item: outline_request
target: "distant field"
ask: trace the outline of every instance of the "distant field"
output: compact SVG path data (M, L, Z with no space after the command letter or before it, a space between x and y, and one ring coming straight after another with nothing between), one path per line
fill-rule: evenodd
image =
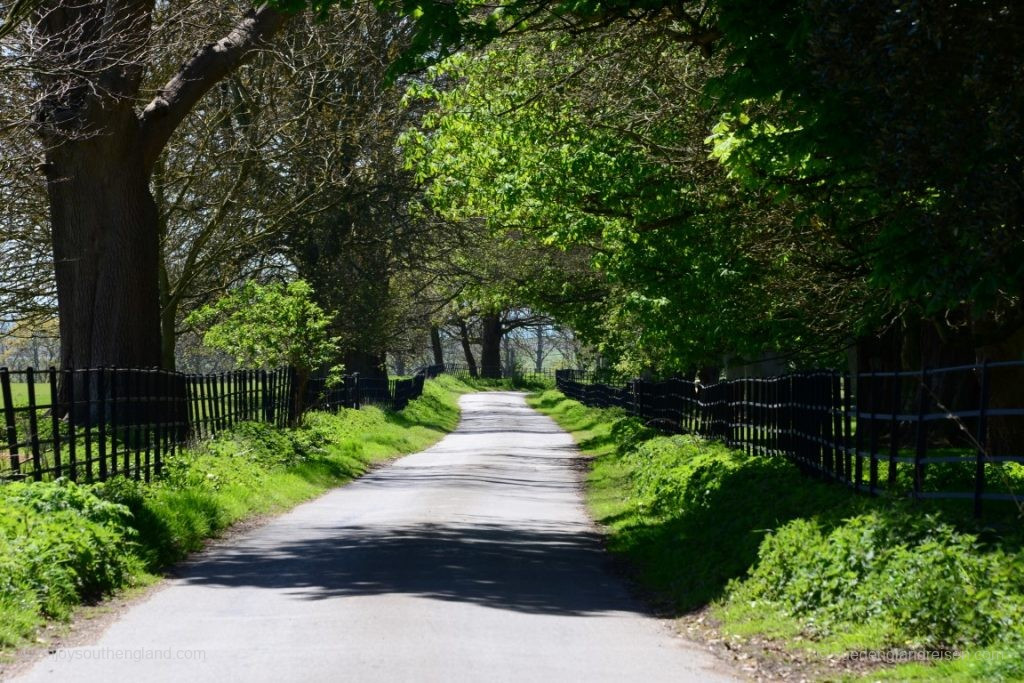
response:
M16 407L28 405L28 383L11 383L13 405ZM50 392L49 385L37 383L35 387L36 399L36 404L48 405L50 402ZM2 395L0 395L0 407L5 407Z

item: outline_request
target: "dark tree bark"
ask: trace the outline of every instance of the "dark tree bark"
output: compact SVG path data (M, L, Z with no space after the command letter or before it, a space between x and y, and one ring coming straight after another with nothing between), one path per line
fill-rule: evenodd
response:
M502 342L504 358L503 365L503 376L508 377L513 377L517 369L517 360L515 350L512 346L508 336L504 336Z
M543 372L544 357L545 357L544 343L543 326L537 326L536 331L537 338L536 342L535 359L535 371L539 373Z
M464 320L459 319L458 323L460 335L460 340L470 376L474 378L478 377L477 365L472 350L467 326Z
M856 343L857 369L855 391L858 411L862 413L890 413L897 411L903 399L902 387L892 377L870 376L871 372L889 372L901 369L901 336L899 327L895 324L879 335L861 337ZM879 445L887 443L893 438L899 438L899 434L892 435L890 422L883 420L858 422L858 427L878 441Z
M444 357L439 328L436 326L431 326L430 331L430 335L433 357L433 363L436 365L444 365Z
M717 366L702 366L697 370L696 375L697 379L704 385L717 384L720 380L721 368Z
M159 249L156 206L150 194L142 157L137 122L131 111L122 110L108 122L106 135L61 144L47 153L46 176L50 208L60 326L62 366L66 368L117 367L153 367L161 365L160 321L156 272Z
M1024 367L1012 367L991 368L989 382L989 408L1019 409L1024 406ZM988 426L988 436L986 446L990 455L1002 456L1019 454L1024 443L1024 417L989 417ZM1007 335L1001 342L983 346L978 349L978 360L991 362L1013 360L1020 360L1024 355L1024 326L1012 334Z
M386 361L384 356L370 352L358 351L349 351L344 356L345 374L359 373L360 377L373 378L387 378Z
M501 378L501 341L503 333L503 328L500 314L490 313L481 316L481 376L485 378Z
M913 371L925 368L942 368L972 365L975 361L975 352L969 335L952 333L942 322L923 320L908 324L904 335L903 370ZM927 385L927 412L949 411L954 412L978 408L979 382L968 370L929 375ZM969 439L956 421L949 419L934 422L928 427L928 440L937 445L971 446ZM910 382L910 391L904 402L904 408L911 408L917 399L918 382Z
M170 287L165 264L161 263L159 271L159 298L161 322L160 326L161 338L161 367L167 370L174 370L176 366L176 342L177 338L176 329L179 299L170 295Z

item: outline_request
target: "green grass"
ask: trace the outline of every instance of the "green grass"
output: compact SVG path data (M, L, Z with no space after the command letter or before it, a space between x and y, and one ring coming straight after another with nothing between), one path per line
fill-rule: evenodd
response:
M28 395L29 384L22 382L11 382L12 401L12 405L16 407L29 406ZM36 405L49 405L51 396L50 388L48 383L35 383ZM6 407L2 396L0 396L0 409Z
M551 390L529 400L572 432L592 461L587 481L587 503L594 517L607 528L609 549L627 559L644 588L677 615L708 606L726 635L770 637L815 659L857 650L924 649L968 651L968 656L941 664L900 666L886 672L894 676L938 675L1001 680L1024 678L1024 560L1020 519L1005 513L994 525L979 525L960 507L945 504L913 505L903 501L862 497L843 487L807 477L786 459L753 457L694 436L661 436L619 411L587 408ZM1003 658L975 656L998 649Z
M79 604L95 601L118 590L152 581L155 575L242 519L282 511L359 476L376 463L429 447L458 423L457 396L472 389L450 376L426 382L423 395L396 414L373 408L307 415L301 428L286 431L258 423L243 423L231 431L187 449L166 462L166 476L151 485L119 478L102 484L78 485L65 481L0 485L0 652L27 643L47 619L66 619Z

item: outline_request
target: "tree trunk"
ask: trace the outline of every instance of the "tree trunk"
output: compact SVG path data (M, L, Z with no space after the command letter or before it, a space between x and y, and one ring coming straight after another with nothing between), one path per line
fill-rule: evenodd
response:
M36 26L40 54L51 67L36 74L41 92L33 118L46 155L44 167L49 206L61 343L61 363L66 368L110 367L158 367L162 359L158 281L159 247L158 211L148 184L155 163L182 120L211 87L235 69L281 27L288 17L268 6L249 9L224 38L197 49L139 114L135 110L146 65L139 57L150 38L152 2L96 3L53 9Z
M460 319L458 323L461 343L470 376L474 378L478 377L478 372L476 362L473 355L467 327L465 321Z
M697 371L696 376L702 385L710 385L720 383L721 368L717 366L709 366L701 366Z
M61 363L64 368L91 368L105 366L141 368L161 365L160 314L157 276L159 251L157 209L149 189L138 133L137 121L128 107L113 115L108 134L67 142L46 150L46 180L50 208L61 342Z
M543 372L544 356L544 342L543 327L539 325L536 330L537 339L536 341L535 364L535 371L539 373Z
M492 313L481 316L481 376L485 378L501 378L501 350L502 326L500 314Z
M914 323L915 333L905 335L904 354L904 370L914 371L923 368L939 368L972 365L975 361L975 351L967 335L953 334L942 322L924 320ZM968 370L930 375L928 379L926 412L956 412L978 408L978 393L980 386L976 378ZM931 422L926 433L930 442L940 446L970 446L970 441L955 420L948 419ZM909 407L917 398L918 383L914 382L905 407Z
M161 260L159 278L160 311L161 357L161 368L172 371L176 369L176 327L178 308L178 299L171 296L170 291L170 285L165 263Z
M513 377L516 373L516 358L515 351L512 346L509 337L505 336L502 340L503 354L504 358L503 363L503 368L502 372L504 377Z
M433 355L433 363L436 365L444 365L444 357L439 328L434 324L430 329L430 336Z
M884 414L900 412L903 396L902 384L890 376L870 376L870 372L890 372L900 370L902 341L899 326L895 324L881 334L859 338L856 342L857 368L856 400L858 412ZM858 422L858 429L864 429L864 444L868 445L869 439L875 439L879 447L890 442L894 438L898 440L900 436L898 427L896 435L892 433L890 420L864 420Z
M387 378L386 361L385 356L363 351L350 351L345 353L344 358L345 374L359 373L361 378Z

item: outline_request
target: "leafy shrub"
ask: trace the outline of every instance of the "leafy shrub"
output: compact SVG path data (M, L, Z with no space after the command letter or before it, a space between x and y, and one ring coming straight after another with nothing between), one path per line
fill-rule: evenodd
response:
M934 518L896 507L853 516L829 530L812 519L796 519L769 535L761 545L757 562L747 579L733 584L730 600L753 602L800 619L808 632L821 636L859 624L878 623L892 645L909 645L933 648L986 646L1015 633L1024 617L1024 577L1021 559L997 549L981 550L976 538Z
M63 617L79 601L94 599L123 584L135 565L132 554L133 531L128 525L130 514L125 506L101 499L87 487L63 480L50 483L11 483L0 486L0 601L23 609L34 606L46 616Z

